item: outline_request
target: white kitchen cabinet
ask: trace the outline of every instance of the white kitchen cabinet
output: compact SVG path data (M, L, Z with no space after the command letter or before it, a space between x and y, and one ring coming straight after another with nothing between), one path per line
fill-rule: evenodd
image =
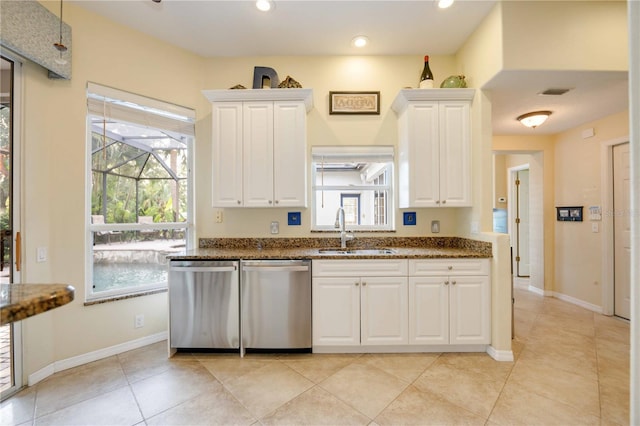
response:
M399 207L464 207L472 205L471 188L471 140L470 107L475 91L471 89L402 89L392 105L398 116L399 143L398 148L399 194Z
M262 89L258 90L210 90L202 92L212 103L212 157L212 203L214 207L307 207L307 169L306 114L312 107L312 91L308 89Z
M313 326L313 346L401 345L408 343L408 317L407 260L321 260L313 262L312 298ZM378 276L380 270L386 271L387 276Z
M490 331L491 310L490 291L489 264L488 259L434 259L409 260L409 344L487 344L491 342Z

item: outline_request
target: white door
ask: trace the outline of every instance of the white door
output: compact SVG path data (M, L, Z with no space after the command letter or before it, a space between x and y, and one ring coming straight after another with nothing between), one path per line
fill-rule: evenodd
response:
M614 314L630 320L630 251L631 247L630 228L630 160L629 143L614 146L613 150L614 194Z
M274 202L277 207L307 207L307 155L306 132L306 110L303 103L293 102L274 102L274 145L273 158Z
M313 319L312 324L313 346L319 346L360 345L360 278L356 277L344 278L314 278L312 286L312 313Z
M407 277L362 277L361 282L361 345L399 345L408 343L408 300Z
M241 207L242 201L242 103L236 102L227 103L214 103L212 110L212 120L213 124L212 135L212 155L213 159L212 170L212 207Z
M268 207L273 206L273 102L245 102L243 114L243 201L245 207Z
M490 329L490 285L488 276L450 276L449 280L450 320L450 344L486 344L491 342Z
M409 277L409 344L449 344L449 289L445 283L449 278L442 276L434 277Z

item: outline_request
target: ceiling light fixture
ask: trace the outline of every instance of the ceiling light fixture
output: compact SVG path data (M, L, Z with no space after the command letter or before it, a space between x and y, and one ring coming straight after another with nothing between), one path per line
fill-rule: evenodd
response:
M63 0L60 0L60 8L59 31L59 41L53 44L54 48L58 50L59 54L59 58L55 59L55 62L61 65L68 63L62 56L63 52L67 51L67 47L62 43L62 36L63 14Z
M266 12L271 10L274 6L274 4L272 0L256 0L256 8L261 11Z
M359 35L361 36L357 36L352 39L352 46L356 47L357 48L362 48L366 46L367 46L369 41L367 37L365 36Z
M536 111L521 115L516 119L519 121L526 127L535 128L540 125L543 124L552 113L551 111Z
M442 9L445 9L450 7L454 2L454 0L439 0L438 3L438 7Z

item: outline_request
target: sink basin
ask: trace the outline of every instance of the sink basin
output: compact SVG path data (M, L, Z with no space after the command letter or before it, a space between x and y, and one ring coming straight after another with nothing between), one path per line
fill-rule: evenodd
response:
M345 249L337 248L329 248L325 249L318 249L319 253L323 254L338 255L373 255L390 254L394 254L396 251L392 249L385 248L373 249L367 249L349 248Z

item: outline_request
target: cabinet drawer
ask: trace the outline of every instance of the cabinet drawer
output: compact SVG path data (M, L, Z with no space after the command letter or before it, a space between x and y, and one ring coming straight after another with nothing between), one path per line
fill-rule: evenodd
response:
M371 259L355 260L340 259L336 260L313 260L312 265L312 276L337 277L342 277L355 276L359 277L366 276L407 276L408 270L408 263L407 259L387 259L383 260Z
M445 258L441 259L415 259L409 260L409 276L415 276L452 275L489 275L490 264L488 259L456 259Z

